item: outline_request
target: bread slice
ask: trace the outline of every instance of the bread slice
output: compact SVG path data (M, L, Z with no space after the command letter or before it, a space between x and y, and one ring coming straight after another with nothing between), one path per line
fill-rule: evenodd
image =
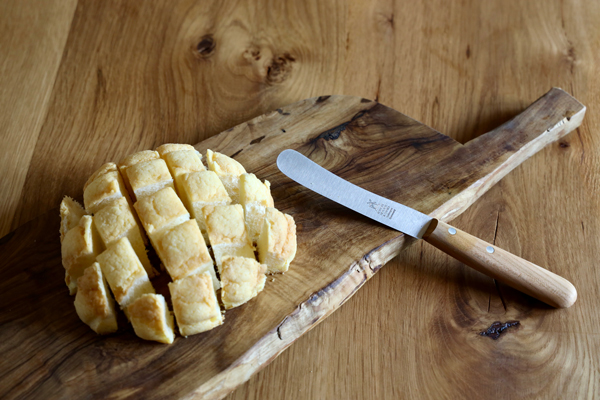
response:
M166 268L169 274L174 281L182 278L186 276L203 272L209 272L212 278L215 290L220 288L220 284L216 276L213 262L197 223L193 218L180 224L172 228L162 231L156 238L156 250L162 262Z
M209 150L207 150L207 156L206 158L209 170L214 171L221 180L228 194L231 198L233 203L238 204L239 202L239 176L247 172L240 163L233 159L223 154Z
M206 241L208 240L205 216L202 210L207 206L226 205L231 203L231 200L218 176L213 171L201 171L179 176L176 180L181 198L186 207L190 212L193 218L195 218Z
M207 272L191 275L173 282L169 283L169 287L175 316L181 335L185 337L206 331L222 324L224 319L219 306L214 288L212 284L212 276Z
M155 293L153 286L150 282L147 274L136 254L127 237L123 237L110 245L106 250L97 256L97 260L116 300L125 312L127 307L143 294L148 293Z
M86 268L82 276L77 279L77 286L78 288L74 303L76 311L81 320L89 326L95 332L99 334L108 334L116 331L118 327L115 308L113 299L110 293L98 262L94 262L92 265Z
M174 324L173 317L169 309L163 296L159 294L153 294L149 293L142 295L129 305L127 313L137 336L143 339L157 341L161 343L170 344L174 342Z
M267 266L259 263L255 260L250 258L225 256L222 260L221 277L222 282L221 299L225 309L230 309L241 305L256 297L258 293L262 291L265 286Z
M166 187L174 187L173 179L165 162L163 159L156 159L132 165L125 170L130 184L135 196L138 201Z
M124 197L114 201L107 206L98 211L94 216L94 222L99 234L105 246L107 246L124 237L127 237L148 275L152 277L156 275L156 271L153 268L149 260L144 243L141 230L137 223L133 213L129 204Z
M207 231L219 273L221 273L222 258L226 255L246 257L254 259L254 251L248 237L244 222L243 213L243 209L241 205L238 204L234 205L226 205L213 207L209 206L204 207L203 211L207 222Z
M245 222L250 239L253 244L257 243L262 228L266 207L274 207L274 203L270 191L270 183L267 181L262 182L253 174L242 174L240 177L239 191L240 203L244 209Z
M77 292L77 279L83 275L85 269L91 265L95 260L97 255L103 251L104 247L100 238L94 226L92 216L88 215L84 215L76 226L67 232L61 244L61 248L62 262L65 269L65 281L70 291L71 296Z
M61 202L60 207L60 215L61 219L60 232L60 241L62 242L67 232L71 229L78 225L79 222L82 217L87 214L83 208L81 204L80 204L69 196L65 196Z
M155 193L136 202L134 206L145 230L148 234L154 246L153 236L162 230L178 225L190 219L189 213L175 192L173 188L167 187Z
M100 168L88 181L88 183L84 189L84 205L87 212L92 214L96 212L113 201L123 197L130 201L124 182L114 163L109 163ZM103 174L98 172L103 170Z
M258 258L259 262L267 265L268 268L267 273L279 273L287 271L290 263L295 256L297 247L296 236L296 228L295 223L292 217L277 210L277 209L269 207L266 211L263 227L258 243Z
M135 197L134 193L129 182L126 171L129 167L134 165L140 163L160 158L160 156L158 152L150 150L145 150L135 153L131 154L124 158L118 163L118 167L126 186L131 198L134 199Z

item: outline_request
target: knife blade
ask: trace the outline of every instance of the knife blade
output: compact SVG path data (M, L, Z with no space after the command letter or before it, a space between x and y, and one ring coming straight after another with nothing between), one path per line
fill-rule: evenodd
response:
M409 207L377 195L355 185L332 173L296 151L288 149L281 152L277 159L277 165L280 171L291 179L311 190L344 206L396 230L418 239L423 239L463 263L491 277L507 284L550 305L563 308L569 307L577 300L577 291L569 281L547 270L458 229Z

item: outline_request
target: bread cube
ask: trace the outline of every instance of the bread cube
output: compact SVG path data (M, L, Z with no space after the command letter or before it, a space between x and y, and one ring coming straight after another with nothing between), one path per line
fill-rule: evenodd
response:
M176 151L165 154L163 157L168 167L171 174L175 179L181 175L206 170L201 161L201 157L200 153L194 150L195 151ZM176 190L180 191L179 186Z
M133 213L129 204L124 198L120 198L97 212L94 216L94 222L99 234L105 246L107 246L124 237L128 237L129 241L141 262L149 277L154 277L156 273L149 261L143 239L141 230L137 223Z
M132 165L125 170L131 187L134 193L136 201L142 199L166 187L174 187L173 179L165 162L163 159L156 159Z
M190 215L172 187L167 187L136 202L134 206L141 221L154 246L153 236L160 231L177 225L190 219Z
M197 222L204 237L205 241L208 241L206 226L206 220L202 211L205 206L227 205L232 202L218 176L213 171L201 171L179 176L176 180L181 198L185 205Z
M106 250L97 256L97 260L108 283L114 295L115 299L125 312L127 307L143 294L148 293L155 293L153 286L150 282L147 274L136 254L127 237L123 237L110 245Z
M74 303L76 311L82 321L98 334L108 334L116 331L118 327L114 302L107 285L99 264L95 262L85 270L82 276L77 279L77 286L78 288Z
M100 168L89 180L84 190L84 205L87 212L92 214L96 212L113 201L123 197L130 200L123 180L114 163L109 163ZM103 174L98 172L103 170Z
M191 275L170 283L169 286L175 316L181 335L185 337L206 331L222 324L224 319L219 306L214 288L212 284L212 276L207 272Z
M254 251L247 234L244 222L242 205L209 206L205 206L203 210L207 223L207 230L208 234L219 273L221 273L222 258L226 255L235 256L246 257L254 259Z
M266 211L263 227L258 243L258 259L260 263L268 265L267 272L271 274L284 272L288 270L290 263L295 256L297 247L296 236L296 228L295 223L292 217L277 210L277 209L269 207Z
M174 324L173 317L169 309L163 296L159 294L143 294L128 306L127 313L137 336L143 339L156 341L161 343L170 344L174 342Z
M95 180L99 177L107 173L112 172L118 171L116 164L112 162L109 162L104 164L91 175L88 179L84 185L84 190Z
M267 266L259 263L255 260L250 258L225 256L222 260L221 277L222 282L221 299L226 309L230 309L241 305L256 297L258 293L262 291L265 286Z
M192 219L181 224L169 229L163 231L157 236L156 243L156 250L161 260L169 274L174 281L182 278L186 276L203 272L210 272L215 290L220 288L220 284L216 276L214 268L214 264L199 228L196 220Z
M60 232L60 241L62 242L67 232L71 229L78 225L79 222L82 217L87 214L83 208L78 202L71 198L66 195L61 202L60 207L60 215L61 219Z
M239 176L247 172L240 163L233 159L223 154L209 150L207 150L207 156L206 158L209 170L214 171L221 180L228 194L231 198L234 204L239 204Z
M129 167L134 165L140 163L160 158L159 153L155 151L149 150L146 150L131 154L126 157L119 162L118 165L119 170L123 178L126 187L132 199L135 199L135 196L128 179L126 171Z
M100 238L94 226L92 216L88 215L84 215L76 226L67 232L61 244L61 248L62 262L65 269L65 281L70 291L71 296L77 292L77 279L83 275L85 269L89 267L95 260L97 255L103 251L104 247Z
M239 191L240 203L244 209L245 222L250 239L253 244L257 243L262 227L266 208L275 206L270 191L270 183L267 181L262 182L253 174L241 174L240 179Z

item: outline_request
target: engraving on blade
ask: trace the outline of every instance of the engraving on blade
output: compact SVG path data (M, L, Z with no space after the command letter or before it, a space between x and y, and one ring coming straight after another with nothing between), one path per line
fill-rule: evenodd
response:
M323 196L385 225L416 238L422 238L432 218L418 211L365 190L343 179L323 168L298 152L288 149L280 153L277 159L277 165L281 172L293 180Z

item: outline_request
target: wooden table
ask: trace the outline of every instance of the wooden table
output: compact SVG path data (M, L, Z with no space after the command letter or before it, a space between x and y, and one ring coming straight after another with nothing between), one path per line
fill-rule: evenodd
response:
M563 87L589 108L583 125L569 136L543 150L507 176L452 224L558 273L573 282L580 293L577 303L568 310L551 310L467 268L428 245L419 243L393 260L340 309L230 396L234 398L475 398L592 398L600 396L600 275L596 266L600 252L599 151L600 61L599 1L470 1L460 2L325 1L249 2L24 0L0 3L0 133L4 143L0 151L0 236L58 205L64 193L81 199L83 182L101 163L168 142L195 143L264 112L305 98L327 94L349 94L376 99L464 143L509 119L553 86ZM477 334L494 322L521 321L495 341ZM401 289L409 285L420 287L419 298L408 298Z

